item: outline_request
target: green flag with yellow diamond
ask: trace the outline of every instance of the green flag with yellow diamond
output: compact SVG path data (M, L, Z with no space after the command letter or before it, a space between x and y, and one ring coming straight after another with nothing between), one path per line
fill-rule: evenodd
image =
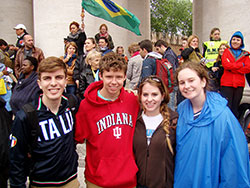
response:
M141 35L139 28L140 22L140 20L134 15L126 9L113 2L110 0L82 0L82 7L89 13L94 16L104 19L113 23L119 26L127 29L133 32L137 35Z

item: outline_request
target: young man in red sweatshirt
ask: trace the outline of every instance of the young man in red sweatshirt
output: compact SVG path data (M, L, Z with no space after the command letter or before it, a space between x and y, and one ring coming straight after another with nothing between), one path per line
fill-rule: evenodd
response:
M87 89L85 93L85 99L81 102L79 110L76 116L76 121L75 140L79 143L83 143L86 138L86 163L85 176L87 188L97 187L108 187L131 188L136 187L136 174L138 169L134 160L132 145L134 130L139 109L139 104L135 95L124 90L123 86L126 76L127 66L123 58L113 53L106 54L108 55L103 56L100 62L100 74L101 81L92 83Z

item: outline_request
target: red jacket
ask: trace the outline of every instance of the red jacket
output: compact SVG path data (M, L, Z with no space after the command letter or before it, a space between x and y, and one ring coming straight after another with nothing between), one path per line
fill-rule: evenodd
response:
M85 92L85 99L81 102L76 118L75 141L83 143L86 138L86 159L85 178L90 182L102 187L108 187L131 188L136 186L136 174L138 170L134 158L132 145L135 126L139 108L139 104L135 95L127 92L122 88L119 97L114 101L106 101L98 97L97 93L103 86L103 81L91 83Z
M245 51L242 51L242 52L238 58L235 58L235 57L230 49L229 48L225 50L222 56L222 65L224 68L224 72L221 78L221 86L236 87L234 88L241 87L245 87L245 74L250 72L250 60L249 56L245 56L249 53Z

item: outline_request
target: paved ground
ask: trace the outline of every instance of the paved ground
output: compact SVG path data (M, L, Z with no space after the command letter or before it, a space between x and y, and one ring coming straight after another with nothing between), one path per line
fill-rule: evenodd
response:
M80 183L80 188L86 188L84 176L84 171L85 161L86 145L84 144L78 144L77 146L77 150L79 157L79 161L78 159L79 164L78 171L78 179Z

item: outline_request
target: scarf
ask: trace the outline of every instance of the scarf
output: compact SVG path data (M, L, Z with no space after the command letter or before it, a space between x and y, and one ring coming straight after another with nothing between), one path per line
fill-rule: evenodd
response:
M70 33L68 37L71 39L78 39L81 32L81 30L78 30L76 34L74 34Z

